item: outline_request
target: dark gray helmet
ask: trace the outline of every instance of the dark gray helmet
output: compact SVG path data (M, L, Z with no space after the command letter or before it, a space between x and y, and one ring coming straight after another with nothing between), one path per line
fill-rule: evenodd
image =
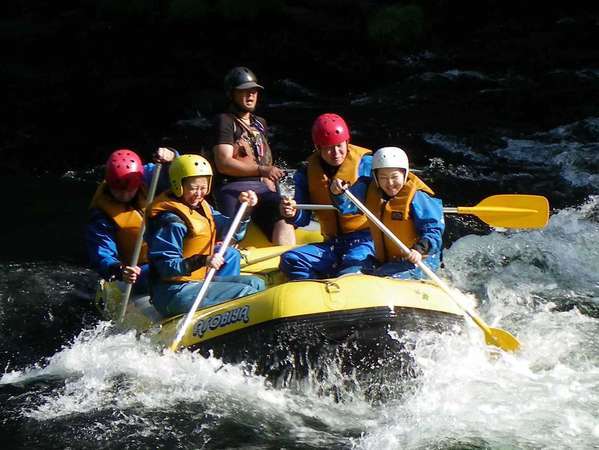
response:
M224 80L224 87L227 94L231 92L234 89L247 89L254 88L265 89L257 83L257 78L253 72L246 67L235 67L228 72Z

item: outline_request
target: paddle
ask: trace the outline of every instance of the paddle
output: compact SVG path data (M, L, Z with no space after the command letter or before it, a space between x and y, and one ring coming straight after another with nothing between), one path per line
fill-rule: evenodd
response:
M138 262L143 242L143 236L145 231L146 219L146 215L147 207L144 211L142 224L135 245L131 261L130 266L135 267ZM153 201L155 194L161 169L162 165L161 163L156 163L153 175L151 181L146 203L147 206ZM133 285L132 283L127 283L125 291L121 309L119 314L118 321L122 323L124 319L126 312Z
M494 227L511 228L542 228L547 224L549 215L549 205L548 201L545 197L536 195L512 194L502 194L488 197L481 201L476 206L470 207L461 206L457 207L447 207L443 209L444 213L451 214L463 214L474 215L489 225ZM336 208L332 205L306 204L297 204L296 209L313 210L335 210Z
M212 280L217 269L211 268L208 272L198 293L191 308L187 314L183 323L178 329L177 334L170 347L173 352L177 350L178 346L186 331L199 305L203 299ZM248 206L248 202L242 202L233 220L217 255L223 256L228 247L233 236L237 229Z
M520 345L519 341L507 331L500 329L490 327L479 317L469 310L440 278L427 266L422 261L416 265L447 294L454 302L464 312L481 328L485 335L485 340L488 345L493 345L507 351L515 351L519 349ZM407 255L410 251L407 246L399 239L369 210L348 190L345 190L345 194L368 218L373 223Z
M304 244L299 244L301 245L285 246L285 248L274 253L258 257L252 260L244 259L241 264L241 268L247 267L256 264L278 257L287 252L303 245Z
M473 207L444 208L444 213L471 214L476 216L488 224L494 227L529 228L541 228L547 225L549 216L549 205L548 201L545 197L536 195L510 194L502 194L500 195L494 195L486 198Z
M443 209L444 213L451 214L467 214L476 216L491 226L506 228L542 228L547 224L549 215L549 202L544 196L517 194L501 194L489 197L483 200L477 205L473 207L447 207ZM245 267L266 261L280 256L287 251L296 247L291 247L286 250L279 251L273 254L242 262L241 267ZM296 209L301 210L336 210L335 206L319 204L297 204Z

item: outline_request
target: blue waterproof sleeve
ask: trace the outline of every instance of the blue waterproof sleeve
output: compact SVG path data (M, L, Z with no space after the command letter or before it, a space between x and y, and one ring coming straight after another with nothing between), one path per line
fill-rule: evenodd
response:
M310 200L308 184L307 171L306 167L302 167L295 172L294 176L295 192L294 199L297 204L303 204L310 203ZM307 226L310 222L312 212L307 210L298 210L292 222L295 227L300 227Z
M444 232L445 226L443 209L443 205L440 199L431 197L426 193L422 191L417 191L411 203L411 212L418 235L423 239L428 240L430 244L429 253L434 253L442 250L442 237Z
M187 228L184 222L176 216L176 214L167 212L162 214L153 220L146 234L146 239L148 243L148 256L154 266L157 270L161 278L167 278L188 275L188 267L183 258L183 240L187 232Z
M91 267L105 279L109 279L115 276L120 278L120 274L118 270L121 264L128 265L131 261L120 261L115 237L116 229L114 222L101 211L97 209L90 210L91 217L86 226L85 235L85 240L87 252ZM141 267L140 282L148 276L149 265L144 263Z
M112 276L114 271L111 267L120 265L115 237L115 225L106 215L99 210L95 209L90 211L91 216L86 226L85 233L85 242L89 261L92 268L100 274L103 278L108 279Z
M363 203L366 201L366 197L369 185L372 181L372 155L364 155L361 160L358 171L358 178L354 184L348 190ZM338 209L340 213L345 215L354 214L359 214L359 210L348 197L343 194L337 195L331 195L332 204Z

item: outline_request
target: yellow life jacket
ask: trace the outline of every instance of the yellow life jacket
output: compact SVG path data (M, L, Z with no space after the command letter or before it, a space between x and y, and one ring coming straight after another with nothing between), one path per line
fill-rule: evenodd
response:
M95 193L90 204L90 208L96 208L100 210L110 217L116 226L116 232L115 236L119 260L127 265L131 263L136 241L139 235L143 222L143 212L146 205L146 191L145 186L141 186L133 200L128 203L119 202L110 195L108 186L105 181L100 184ZM138 264L142 264L147 262L147 246L144 241L141 251Z
M395 197L389 200L384 200L382 191L374 181L370 184L367 194L366 201L366 207L409 248L413 246L420 239L410 213L411 203L417 191L421 190L434 196L432 189L416 176L410 172L406 183ZM388 262L405 256L397 245L387 238L376 225L370 222L370 228L375 247L375 256L380 263Z
M320 223L321 233L327 238L335 237L339 234L343 234L368 229L368 222L366 216L360 213L354 214L342 215L335 211L318 210L316 214ZM331 180L323 170L319 153L315 151L308 159L307 176L310 199L312 203L330 205L331 203L329 187ZM359 178L359 167L362 157L372 153L369 149L349 144L347 156L334 176L352 184Z
M203 213L186 205L179 199L173 196L169 191L165 191L150 205L149 217L154 218L162 212L171 212L175 214L183 220L187 228L187 233L183 241L182 257L187 258L197 254L206 255L212 255L214 250L216 237L216 228L210 206L204 199L198 207ZM162 281L180 282L199 281L205 278L207 270L205 266L192 272L190 276L182 276L170 278Z

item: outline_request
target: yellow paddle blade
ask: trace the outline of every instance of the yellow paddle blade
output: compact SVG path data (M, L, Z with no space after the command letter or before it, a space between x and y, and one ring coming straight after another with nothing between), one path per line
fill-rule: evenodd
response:
M493 345L500 348L505 351L514 352L520 348L520 344L518 340L511 334L505 330L497 328L488 327L488 334L485 329L485 340L488 345Z
M487 197L474 207L457 207L458 214L471 214L476 216L488 224L494 227L517 228L542 228L548 223L549 213L549 203L546 197L535 195L502 194Z

